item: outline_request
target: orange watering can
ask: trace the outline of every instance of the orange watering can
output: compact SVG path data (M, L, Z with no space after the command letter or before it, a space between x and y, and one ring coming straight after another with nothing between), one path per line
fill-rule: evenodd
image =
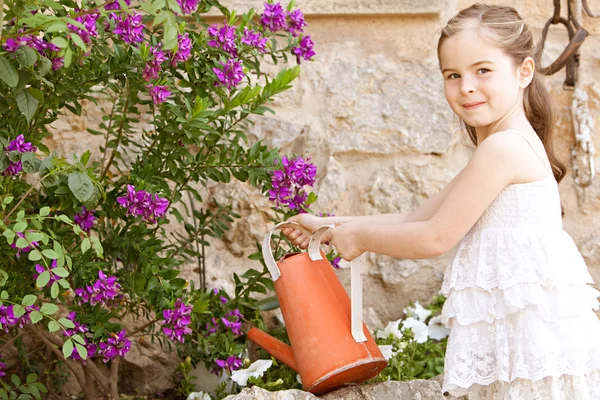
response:
M294 222L284 222L275 226L263 240L262 251L265 263L272 277L290 342L290 346L256 328L251 328L247 338L260 346L277 359L299 373L304 390L319 395L349 384L361 383L375 376L387 366L387 362L362 319L362 297L361 264L359 259L353 260L351 267L351 288L352 302L320 247L321 236L332 226L323 226L312 234ZM278 263L274 260L270 245L272 232L283 227L292 227L300 230L311 239L307 253L287 253Z

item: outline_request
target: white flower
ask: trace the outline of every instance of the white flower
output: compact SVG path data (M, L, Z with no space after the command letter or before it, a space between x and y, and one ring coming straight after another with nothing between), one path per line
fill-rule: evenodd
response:
M410 317L404 321L401 331L410 328L416 341L419 343L424 343L428 338L428 326L424 323L414 318Z
M399 325L401 321L402 320L397 320L399 321L390 321L386 327L382 330L377 331L376 337L380 339L386 339L388 338L390 334L392 334L399 339L401 339L403 335L401 331L399 329Z
M378 346L383 355L386 360L388 360L393 357L393 345L380 345Z
M403 310L405 314L409 317L415 316L418 321L424 322L432 313L432 311L424 308L420 305L418 301L415 302L415 307L408 307Z
M232 372L231 379L237 383L241 386L247 386L247 381L250 376L255 377L259 377L263 375L266 370L272 366L272 360L257 360L246 369L240 369Z
M429 332L429 337L436 340L441 340L449 335L450 330L444 326L441 322L441 316L439 315L430 319L428 324Z
M194 392L190 393L187 399L188 400L212 400L209 394L208 394L201 391L199 392Z

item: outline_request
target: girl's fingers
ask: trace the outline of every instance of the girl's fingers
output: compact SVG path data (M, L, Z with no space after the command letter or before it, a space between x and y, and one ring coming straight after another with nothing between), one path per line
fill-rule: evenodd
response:
M308 248L309 242L309 240L305 240L300 246L300 248L304 249Z

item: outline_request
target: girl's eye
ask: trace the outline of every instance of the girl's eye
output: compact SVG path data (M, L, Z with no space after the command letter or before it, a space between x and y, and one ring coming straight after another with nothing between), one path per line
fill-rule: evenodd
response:
M485 72L481 72L484 74L488 72L490 72L490 70L485 68L481 68L480 70L479 68L479 71L483 71Z
M455 73L452 73L448 75L447 79L456 79L460 76L459 75Z

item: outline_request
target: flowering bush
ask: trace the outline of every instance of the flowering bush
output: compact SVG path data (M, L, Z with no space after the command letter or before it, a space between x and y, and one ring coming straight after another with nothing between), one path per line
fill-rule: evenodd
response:
M236 289L234 296L179 278L180 268L186 261L203 257L198 244L207 244L205 236L221 237L237 216L229 204L218 204L206 190L208 182L228 183L233 179L252 184L268 196L276 192L276 220L307 211L316 198L303 188L314 183L316 168L305 159L278 157L278 150L246 140L250 118L263 116L274 96L290 88L300 71L299 66L284 67L274 78L261 72L264 60L302 63L316 55L302 13L292 1L285 10L280 3L265 3L263 11L236 15L215 0L90 1L54 0L7 1L7 12L0 1L0 170L0 231L4 238L0 243L0 322L5 346L13 342L23 346L22 335L33 336L69 369L80 385L85 398L95 398L99 391L118 400L117 379L120 361L136 341L152 340L168 347L173 345L194 364L205 362L216 374L240 369L245 348L242 326L243 321L265 328L259 310L273 307L272 300L258 302L252 296L274 288L266 270L249 270L241 276L235 275ZM105 112L98 129L87 129L90 136L99 136L104 144L69 159L47 148L51 124L66 113L81 115L86 105L93 102ZM44 367L27 362L25 384L14 374L11 385L3 380L0 397L38 398L45 389L36 376ZM214 7L222 12L224 21L208 27L202 16ZM178 223L182 230L166 230L169 222ZM124 326L124 317L135 320L136 326ZM187 193L190 207L182 201ZM195 210L194 202L206 204ZM261 260L258 252L249 257ZM76 140L89 140L86 134Z

